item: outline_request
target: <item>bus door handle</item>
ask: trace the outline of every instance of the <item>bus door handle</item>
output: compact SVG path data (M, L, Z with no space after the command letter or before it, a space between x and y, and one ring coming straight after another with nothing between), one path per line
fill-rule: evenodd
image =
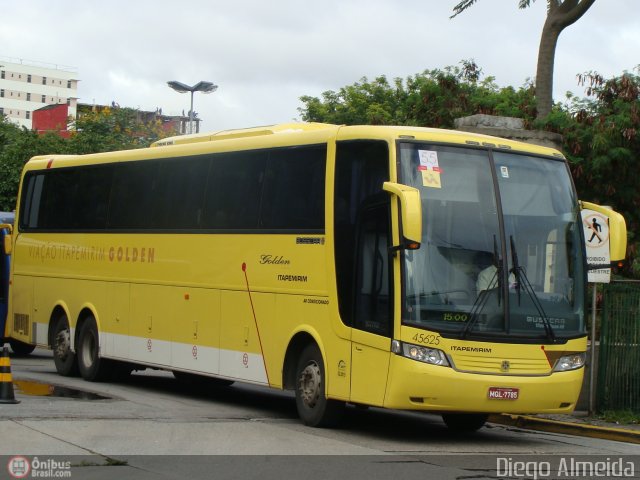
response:
M358 352L363 352L364 350L363 348L357 345L355 346L354 347L357 353Z

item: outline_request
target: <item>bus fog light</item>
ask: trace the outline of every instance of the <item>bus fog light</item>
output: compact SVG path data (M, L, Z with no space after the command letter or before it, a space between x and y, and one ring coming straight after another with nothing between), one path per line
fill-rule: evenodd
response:
M583 367L585 363L586 353L578 353L560 357L556 363L553 371L565 371L574 370Z
M442 350L425 347L411 344L403 343L402 346L402 355L408 358L425 363L443 366L450 366L446 356Z

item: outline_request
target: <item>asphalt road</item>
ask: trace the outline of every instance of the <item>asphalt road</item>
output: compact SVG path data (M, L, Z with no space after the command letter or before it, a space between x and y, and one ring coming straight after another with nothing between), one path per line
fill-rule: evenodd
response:
M448 431L439 416L349 407L342 428L332 430L307 428L298 421L292 394L237 383L230 387L186 387L169 373L156 371L136 372L126 381L115 383L89 383L77 378L60 377L56 374L50 352L37 349L29 358L11 358L15 394L20 403L0 405L0 455L4 464L17 455L24 456L33 465L59 472L71 471L69 478L258 478L262 480L291 478L384 478L408 475L424 478L507 478L508 469L518 461L534 462L579 459L632 462L635 476L640 476L640 446L621 442L530 431L490 423L474 435L458 436ZM8 478L6 469L0 465L0 478ZM48 459L69 464L45 463Z

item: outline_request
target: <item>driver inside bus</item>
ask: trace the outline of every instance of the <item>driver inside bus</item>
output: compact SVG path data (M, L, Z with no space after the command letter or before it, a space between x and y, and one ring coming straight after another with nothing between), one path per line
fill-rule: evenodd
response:
M479 272L476 282L476 289L479 296L482 291L491 290L498 287L499 284L498 279L498 270L495 265L491 264ZM509 276L509 288L516 288L516 280L512 271Z

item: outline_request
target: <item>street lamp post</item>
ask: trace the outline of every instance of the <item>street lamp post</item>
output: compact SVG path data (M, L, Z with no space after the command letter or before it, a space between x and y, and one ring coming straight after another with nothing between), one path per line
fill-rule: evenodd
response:
M193 121L194 117L193 102L194 92L201 92L206 94L214 92L217 90L218 86L209 81L201 81L194 85L190 86L178 81L168 81L167 83L169 87L180 93L190 92L190 97L189 126L189 133L193 133Z

